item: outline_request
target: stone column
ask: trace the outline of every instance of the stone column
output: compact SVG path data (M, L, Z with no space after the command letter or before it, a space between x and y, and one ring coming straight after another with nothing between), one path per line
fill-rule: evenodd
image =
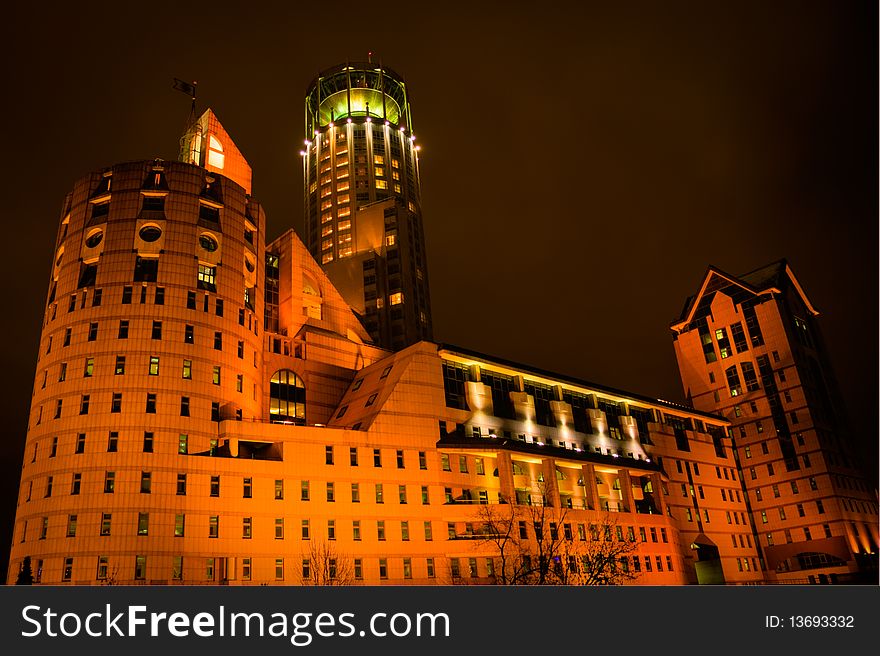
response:
M598 491L596 483L595 469L593 464L586 463L582 465L582 475L584 484L585 496L585 501L588 508L594 510L598 508Z
M667 513L667 505L665 497L663 493L662 480L660 473L654 473L649 477L652 483L653 491L652 495L656 503L657 509L660 514L665 516Z
M559 491L555 463L554 458L544 458L542 461L542 470L544 477L544 495L551 506L558 508L561 506L561 499Z
M635 512L634 502L633 498L631 477L626 469L620 469L618 472L622 496L622 503L624 507L624 512Z
M512 462L510 453L505 451L498 451L496 458L496 462L498 470L500 493L507 502L512 504L516 504L516 498Z

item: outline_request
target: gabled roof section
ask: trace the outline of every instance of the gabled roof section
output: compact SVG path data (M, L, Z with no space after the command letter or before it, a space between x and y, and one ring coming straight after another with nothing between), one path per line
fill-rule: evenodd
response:
M727 273L714 266L709 266L704 276L699 292L687 299L678 319L671 324L672 331L680 332L704 310L710 306L716 292L721 292L729 296L738 305L747 300L766 294L780 294L790 285L800 297L806 307L814 316L819 314L810 301L794 274L786 259L782 259L741 275L735 276Z
M252 177L252 169L213 111L209 108L189 126L181 139L181 161L199 166L224 176L243 187L247 195L251 195Z

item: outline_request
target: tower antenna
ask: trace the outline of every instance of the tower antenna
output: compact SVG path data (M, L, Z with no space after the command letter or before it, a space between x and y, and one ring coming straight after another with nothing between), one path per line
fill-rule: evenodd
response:
M179 161L191 162L191 160L187 141L187 137L191 130L196 120L196 91L197 81L186 82L177 78L173 78L173 88L187 94L191 97L191 105L190 112L183 131L180 141Z

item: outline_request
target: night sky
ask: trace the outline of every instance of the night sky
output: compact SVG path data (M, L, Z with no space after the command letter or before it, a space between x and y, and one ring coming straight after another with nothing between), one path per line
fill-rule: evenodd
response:
M61 204L76 178L121 161L158 157L175 159L190 100L171 88L172 77L198 81L199 110L211 106L254 168L254 194L267 209L270 240L291 226L302 232L301 149L304 90L319 70L373 53L407 79L421 160L424 219L436 340L670 401L683 399L668 326L698 287L708 264L739 274L786 256L821 316L821 325L870 473L876 476L878 399L877 16L873 3L839 2L615 3L613 8L564 3L431 3L431 8L404 3L316 3L198 2L181 8L153 0L140 3L12 3L0 28L4 83L2 183L7 305L2 325L4 451L0 481L0 566L5 572L43 307Z

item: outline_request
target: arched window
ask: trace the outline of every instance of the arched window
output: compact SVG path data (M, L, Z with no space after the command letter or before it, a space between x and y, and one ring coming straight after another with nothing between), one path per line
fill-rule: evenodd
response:
M275 423L286 423L303 424L305 420L305 388L301 379L291 370L283 369L276 372L270 379L270 422Z

